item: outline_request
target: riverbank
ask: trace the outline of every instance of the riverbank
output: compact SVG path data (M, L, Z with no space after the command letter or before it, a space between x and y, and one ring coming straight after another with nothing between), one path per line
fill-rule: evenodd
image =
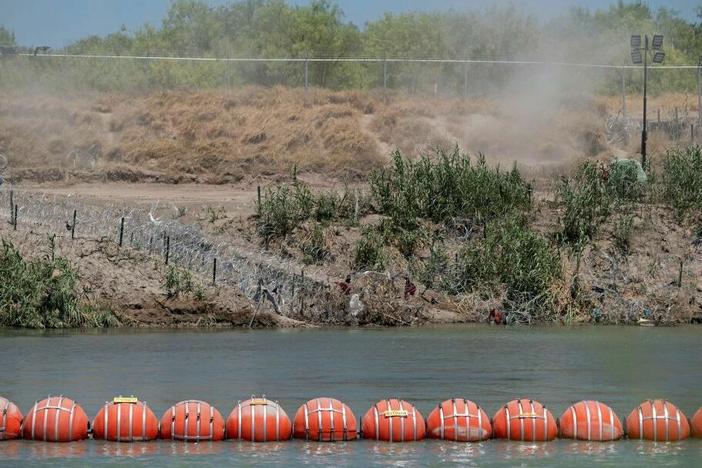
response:
M272 327L343 326L416 326L440 323L583 323L669 325L699 322L702 308L702 258L694 205L684 215L666 200L664 182L628 185L602 180L608 165L586 165L571 175L567 193L562 184L553 182L549 190L535 191L516 174L473 165L462 177L475 172L498 186L455 190L427 198L445 210L473 210L471 217L434 218L432 212L411 203L395 209L406 194L393 190L397 196L384 205L378 200L378 181L337 190L334 183L290 176L263 188L259 207L256 187L244 185L223 187L158 185L80 185L15 187L14 201L20 206L17 232L9 222L0 225L0 237L12 243L27 258L64 257L77 275L76 295L83 306L115 318L114 325L134 327ZM471 190L501 195L467 205ZM71 237L72 212L78 213L74 241ZM120 219L126 219L121 248L119 244ZM113 199L122 191L131 194L118 202ZM386 175L392 182L394 169L389 165ZM2 191L0 197L6 205L8 192ZM410 200L426 197L417 191ZM630 191L617 195L622 186Z
M22 311L13 310L13 303L5 303L0 318L5 325L35 328L108 327L175 328L214 328L248 326L263 327L297 327L305 324L271 312L266 308L256 310L255 305L234 288L213 287L201 278L194 277L183 268L175 266L167 266L157 257L107 239L87 239L79 235L72 241L70 234L56 235L38 226L14 230L4 222L0 228L0 237L3 241L3 249L0 253L0 265L9 268L10 264L4 259L17 252L25 263L15 263L16 268L27 269L27 262L38 262L39 270L49 268L46 288L42 289L38 279L27 286L27 295L40 295ZM63 293L74 305L67 312L65 302L56 302L53 297L58 284L64 285L61 277L76 277ZM19 299L15 299L15 309L20 309ZM14 287L21 288L21 279ZM12 287L7 283L1 289Z

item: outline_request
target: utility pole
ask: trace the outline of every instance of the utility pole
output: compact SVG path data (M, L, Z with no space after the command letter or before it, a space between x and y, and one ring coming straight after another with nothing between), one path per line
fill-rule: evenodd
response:
M647 163L647 86L648 64L648 55L649 51L655 51L651 62L660 64L664 61L665 54L662 50L663 40L663 35L654 35L650 47L649 44L649 39L648 35L643 35L643 45L642 42L642 35L631 35L631 57L634 64L643 64L644 77L643 82L643 113L641 143L641 165L645 171Z
M644 104L643 127L641 131L641 168L642 166L645 172L646 168L646 140L648 140L648 133L646 127L646 103L648 102L648 98L646 95L646 89L648 85L648 33L644 37Z

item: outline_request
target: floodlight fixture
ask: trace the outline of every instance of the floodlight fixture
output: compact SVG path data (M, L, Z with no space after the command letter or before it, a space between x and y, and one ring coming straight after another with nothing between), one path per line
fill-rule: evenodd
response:
M641 47L642 39L641 35L633 35L632 34L630 43L632 48L633 49L638 49Z
M653 57L653 63L655 63L659 64L663 63L665 56L665 52L660 51L656 51Z
M643 59L642 52L639 50L632 50L631 53L631 57L633 64L641 64L643 63Z
M663 35L654 35L652 41L652 49L656 50L660 50L662 48L664 39Z

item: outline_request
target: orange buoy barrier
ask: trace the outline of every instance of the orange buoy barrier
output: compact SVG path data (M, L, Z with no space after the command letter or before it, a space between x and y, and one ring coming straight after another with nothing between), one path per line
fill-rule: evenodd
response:
M161 419L160 426L160 438L167 439L198 442L203 441L216 441L223 440L225 435L225 429L223 417L219 411L208 403L200 400L186 400L178 403L165 412Z
M3 397L0 397L0 409L1 413L0 422L0 440L10 440L19 438L21 434L21 426L23 418L21 411L19 409L14 403Z
M642 403L629 414L626 420L626 427L629 438L634 439L642 439L654 441L676 441L688 438L690 433L690 427L687 419L683 413L674 405L668 401L657 399L659 400L649 400Z
M520 399L511 401L498 410L493 419L493 434L495 438L536 442L553 440L557 435L558 430L556 422L551 412L538 401L526 399Z
M489 418L485 411L472 401L464 399L451 399L443 402L430 413L427 418L427 427L428 437L438 439L466 442L475 442L489 439L492 434L492 426Z
M134 397L115 397L112 402L106 402L95 417L92 424L93 432L93 438L121 442L147 441L156 439L158 435L158 419L150 408L143 402Z
M257 398L253 397L243 402L240 401L227 418L226 426L228 438L259 442L278 441L290 439L292 434L292 425L288 416L278 403L264 398Z
M690 421L691 429L691 435L696 438L702 438L702 407L697 410Z
M612 441L620 439L623 435L622 425L620 419L610 407L600 402L588 400L579 402L566 409L559 419L559 437L564 438L591 441Z
M298 409L294 419L294 438L327 442L353 440L357 438L357 422L352 410L346 405L338 400L330 398L316 398L307 402Z
M364 438L393 442L417 441L424 439L426 429L424 419L420 412L411 404L405 401L396 399L380 400L366 412L362 419L362 432Z
M89 422L85 412L75 401L63 396L50 396L45 399L37 402L27 414L23 424L23 437L26 439L59 442L65 442L81 440L88 437Z

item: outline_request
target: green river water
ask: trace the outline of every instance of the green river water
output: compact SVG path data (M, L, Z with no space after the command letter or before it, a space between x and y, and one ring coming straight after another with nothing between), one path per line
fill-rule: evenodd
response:
M174 331L131 331L40 333L9 330L0 331L0 394L17 403L24 412L48 394L64 394L78 401L92 419L102 404L116 395L135 395L148 402L158 417L176 401L198 398L212 403L226 417L238 400L262 394L279 401L291 417L306 400L323 395L346 401L359 419L376 400L395 396L412 402L425 416L442 400L461 396L479 403L491 416L504 402L521 397L539 400L557 415L579 399L597 399L611 406L622 419L645 398L667 398L690 416L702 405L702 328L576 327L511 328L472 326L415 329L381 329L265 330L206 332ZM431 440L402 444L359 441L330 444L295 441L261 444L233 441L193 444L169 441L134 444L87 441L65 444L22 441L0 442L1 465L84 466L147 464L151 466L248 466L252 465L319 466L436 466L442 464L485 466L590 466L596 462L608 466L702 466L702 439L675 443L656 443L628 440L610 443L590 443L561 440L538 444L501 441L467 444Z

